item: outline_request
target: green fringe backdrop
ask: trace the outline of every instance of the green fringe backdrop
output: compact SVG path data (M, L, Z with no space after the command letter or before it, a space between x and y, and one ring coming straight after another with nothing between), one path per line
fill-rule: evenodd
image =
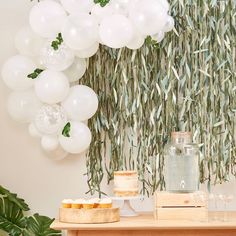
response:
M99 51L89 62L89 70L81 82L93 88L99 96L99 108L97 113L88 123L94 137L87 156L87 165L88 185L92 194L96 192L102 193L100 185L103 178L107 178L108 183L112 178L114 170L137 169L142 186L142 193L151 194L157 189L165 188L163 173L163 150L172 130L192 130L194 142L198 142L201 150L200 165L200 182L207 181L209 185L227 181L230 175L236 175L236 82L236 72L235 68L236 60L235 51L236 41L236 0L172 0L171 5L171 14L175 19L175 30L166 34L165 39L158 45L145 45L140 50L134 51L126 49L114 50L102 46Z

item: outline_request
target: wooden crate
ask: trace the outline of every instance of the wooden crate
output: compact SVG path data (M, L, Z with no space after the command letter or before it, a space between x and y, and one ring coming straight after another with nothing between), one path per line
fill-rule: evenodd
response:
M155 199L154 206L154 215L155 219L160 220L197 220L201 221L207 219L208 211L207 200L205 192L185 193L172 193L162 191L164 192L156 192L154 199Z

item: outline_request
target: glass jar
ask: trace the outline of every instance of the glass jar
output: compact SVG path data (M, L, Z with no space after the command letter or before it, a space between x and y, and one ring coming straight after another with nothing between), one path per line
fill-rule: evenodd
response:
M192 137L191 132L172 132L171 137L171 143L166 145L164 150L165 172L165 176L166 190L172 192L179 192L185 193L197 191L199 188L199 149L197 144L192 144Z

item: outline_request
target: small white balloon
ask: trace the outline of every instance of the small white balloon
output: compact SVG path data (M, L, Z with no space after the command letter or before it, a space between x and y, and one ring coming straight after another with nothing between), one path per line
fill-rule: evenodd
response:
M23 123L27 123L33 121L36 114L38 110L42 105L41 103L35 94L33 90L29 90L25 91L21 91L13 92L9 95L7 103L7 108L8 112L13 119L19 122Z
M154 40L158 43L162 41L164 39L165 33L162 31L161 31L156 34L152 36L151 36L153 40Z
M173 30L175 23L173 17L169 16L168 15L167 21L163 29L164 32L168 32L172 30Z
M28 131L30 135L31 136L37 138L41 138L42 136L42 135L37 129L34 124L35 123L30 123L28 127Z
M167 12L163 7L159 1L155 0L148 0L142 1L144 0L140 0L136 1L136 4L131 7L129 12L129 16L136 29L139 30L140 33L144 35L153 35L162 30L166 22L167 18Z
M70 13L70 14L87 13L87 14L91 12L92 9L95 4L94 4L93 0L60 0L62 5L66 11Z
M95 55L99 48L99 43L97 42L95 42L91 47L83 50L79 50L75 52L75 55L80 58L88 58L93 56L94 55Z
M8 59L4 64L2 68L2 78L5 83L10 89L15 90L24 90L29 88L33 86L33 80L27 77L30 74L36 69L36 66L34 62L30 59L24 56L18 55L17 55Z
M128 48L133 50L137 50L137 49L141 48L145 41L145 40L144 36L141 35L136 32L133 38L126 46Z
M62 103L62 105L66 112L68 116L68 118L74 120L79 121L83 121L91 118L96 112L98 108L98 99L97 95L92 89L87 86L83 85L77 85L73 87L72 87L68 96Z
M74 56L75 58L74 52L63 43L61 44L57 50L54 49L51 44L52 44L52 40L47 41L49 42L44 43L46 44L41 48L40 53L40 58L43 64L46 68L58 71L62 71L65 70L71 66L74 60Z
M53 104L58 103L64 100L68 94L69 90L69 83L68 79L64 73L58 71L50 70L49 69L44 71L35 79L35 92L38 97L41 101L49 104Z
M23 55L33 57L39 55L39 50L42 46L44 42L44 40L33 32L31 28L28 26L26 26L24 27L18 31L15 37L15 45L18 51Z
M41 36L41 37L50 38L54 38L61 30L63 24L66 18L66 13L60 4L52 0L45 0L43 1L42 1L37 4L31 9L29 19L30 25L34 32Z
M95 17L96 17L97 21L100 23L102 19L113 14L114 12L113 6L112 8L110 4L108 4L105 6L103 7L99 5L101 4L95 4L91 11L91 15Z
M77 50L83 50L92 46L98 39L98 24L95 17L92 16L88 14L82 13L81 13L74 15L70 15L65 22L65 23L62 30L62 36L66 45L71 48Z
M71 137L66 137L60 134L59 141L63 149L68 152L74 154L76 154L84 152L89 146L91 142L92 136L90 130L85 124L81 122L71 121L70 124L70 129L69 136Z
M43 105L38 111L35 117L34 122L36 128L40 133L45 134L51 134L49 135L55 134L59 134L62 130L67 121L67 117L65 112L63 108L61 106L57 105Z
M99 30L100 37L103 43L108 46L112 48L120 48L125 46L126 45L132 40L134 32L132 24L128 18L123 15L118 14L114 14L114 15L106 17L103 19L100 25Z
M46 151L53 151L57 149L59 145L59 141L57 137L58 136L47 135L45 136L43 136L41 140L41 144L42 148Z
M62 160L68 155L70 154L64 150L59 144L56 150L49 151L45 151L44 149L46 155L47 155L48 158L54 161L58 161Z
M127 16L128 16L128 12L129 0L112 0L110 4L110 5L113 10L114 14L121 14Z
M65 72L65 73L67 76L69 80L69 82L73 82L77 81L82 78L85 73L87 68L87 64L85 59L81 58L76 58L74 62L71 67L68 68Z

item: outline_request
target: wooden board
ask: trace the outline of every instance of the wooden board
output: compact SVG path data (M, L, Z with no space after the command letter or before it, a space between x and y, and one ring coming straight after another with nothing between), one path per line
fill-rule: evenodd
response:
M194 193L174 193L162 191L158 192L156 192L154 197L155 201L155 207L170 206L179 206L188 207L192 206L207 207L207 201L205 200L204 199L208 199L206 197L206 193L202 192ZM201 195L205 197L202 199L200 197L197 197Z
M80 209L64 208L60 208L59 211L59 218L60 222L69 223L79 223L79 224L83 223L88 224L107 223L116 222L120 220L120 215L119 208L110 208L104 209L100 208L96 209Z
M156 210L154 212L154 216L156 220L190 220L203 221L207 220L208 211L207 210L205 207L195 207L197 208L191 207L167 207L169 208L159 207L161 208L156 208Z

